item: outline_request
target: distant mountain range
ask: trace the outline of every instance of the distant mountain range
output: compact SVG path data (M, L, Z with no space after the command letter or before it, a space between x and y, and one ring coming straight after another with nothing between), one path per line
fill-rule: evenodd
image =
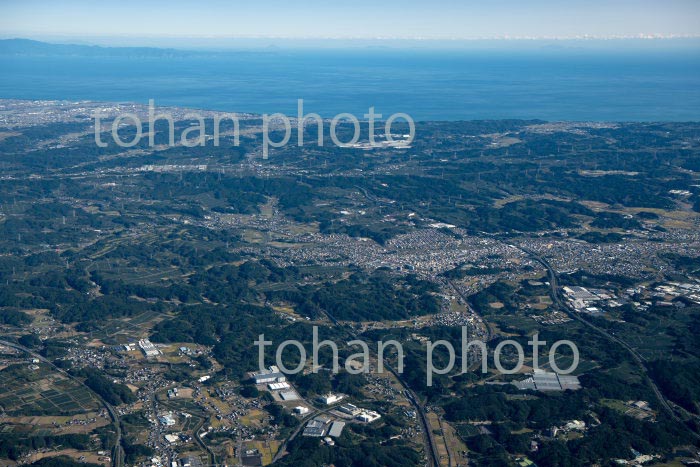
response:
M20 38L0 40L0 55L37 56L84 56L104 57L108 56L125 57L178 57L198 55L202 52L186 51L168 48L136 47L108 47L85 45L63 44L55 44Z
M0 56L72 56L95 57L166 57L219 56L234 53L275 53L287 50L322 50L326 49L375 51L398 50L420 51L425 50L467 50L546 51L608 51L612 50L667 51L691 51L695 53L700 47L700 38L635 39L631 38L603 39L514 39L452 40L370 39L347 40L341 39L301 39L281 38L178 38L155 44L144 38L146 46L134 39L134 46L120 38L115 38L115 45L98 38L93 45L62 43L47 42L22 38L0 39Z

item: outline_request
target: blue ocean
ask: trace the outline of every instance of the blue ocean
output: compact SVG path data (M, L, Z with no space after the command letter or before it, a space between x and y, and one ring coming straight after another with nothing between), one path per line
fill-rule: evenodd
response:
M258 113L280 112L295 116L298 99L304 99L306 112L316 112L327 118L345 111L361 117L371 107L385 116L397 112L406 112L416 120L526 119L617 121L700 121L700 54L695 51L628 51L610 52L555 50L402 50L378 48L363 50L266 50L217 53L196 53L148 56L136 54L122 56L48 55L0 55L0 98L82 100L147 103L152 97L158 106L173 105L204 109Z

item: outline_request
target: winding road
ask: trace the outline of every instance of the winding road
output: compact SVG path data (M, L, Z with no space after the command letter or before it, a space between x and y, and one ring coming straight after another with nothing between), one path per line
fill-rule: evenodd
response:
M669 416L697 439L700 439L700 435L687 426L684 422L677 414L673 407L672 403L665 397L651 377L645 363L646 359L627 343L585 319L578 313L572 310L568 304L562 299L559 291L557 274L548 261L533 251L526 248L511 245L518 248L546 268L549 278L552 299L558 307L566 312L569 316L593 330L610 341L623 347L630 354L642 373L646 381L653 391L660 405Z
M429 461L433 467L440 467L439 457L436 444L433 436L431 427L426 415L424 407L414 392L398 372L394 370L392 366L385 362L384 367L392 373L403 387L405 395L414 408L421 420L423 428L425 450ZM308 419L321 413L325 413L333 408L317 412L307 417L304 421L280 447L274 458L275 461L279 460L283 455L288 444L299 432ZM353 339L361 339L357 334L343 326L331 315L328 312L324 311L329 320Z

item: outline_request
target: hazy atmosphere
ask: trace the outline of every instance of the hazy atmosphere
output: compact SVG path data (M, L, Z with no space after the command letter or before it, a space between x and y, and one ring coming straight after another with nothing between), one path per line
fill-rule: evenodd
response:
M0 5L0 467L678 467L700 465L700 1L688 0L548 0L327 2L5 0Z

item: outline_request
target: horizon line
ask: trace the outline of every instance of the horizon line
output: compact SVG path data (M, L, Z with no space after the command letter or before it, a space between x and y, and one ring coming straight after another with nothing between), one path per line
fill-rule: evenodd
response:
M141 34L87 34L32 32L24 32L0 31L0 39L20 39L46 41L50 38L69 38L81 40L118 38L139 39L158 39L239 40L298 40L302 41L313 40L364 41L388 41L449 42L498 41L601 41L626 40L649 40L700 39L700 34L676 34L648 33L609 35L591 35L587 34L579 35L553 36L544 35L534 36L501 35L483 36L462 36L442 37L420 36L301 36L275 35L254 35L198 34L187 35Z

